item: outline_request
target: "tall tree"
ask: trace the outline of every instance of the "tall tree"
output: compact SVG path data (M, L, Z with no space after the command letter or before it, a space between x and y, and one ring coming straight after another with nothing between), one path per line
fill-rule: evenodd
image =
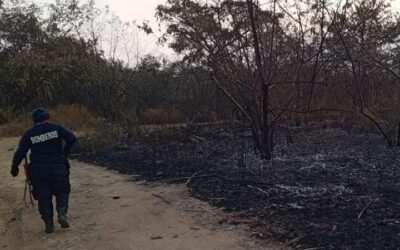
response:
M289 85L313 84L323 81L321 66L317 55L323 53L322 45L326 36L327 28L323 27L324 31L322 36L317 39L311 40L305 36L305 32L295 32L296 28L304 26L302 19L306 15L315 15L316 9L308 7L308 12L294 8L300 16L297 20L289 11L276 1L261 5L250 0L244 1L225 0L217 1L170 0L164 5L160 5L157 12L158 18L168 24L166 40L171 37L170 46L179 53L184 54L186 59L194 63L208 68L212 79L225 95L251 124L254 143L264 159L271 159L273 146L273 132L276 123L282 115L292 104L296 94L290 91ZM315 29L310 29L310 33L315 33ZM310 46L316 42L320 46Z

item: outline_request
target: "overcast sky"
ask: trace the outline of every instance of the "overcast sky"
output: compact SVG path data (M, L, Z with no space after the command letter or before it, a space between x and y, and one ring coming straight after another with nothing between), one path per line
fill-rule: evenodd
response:
M99 6L103 6L108 5L112 11L120 17L124 21L131 21L136 20L139 24L144 20L150 21L152 28L156 30L158 25L155 16L155 10L158 5L166 3L166 0L96 0ZM393 5L396 9L400 10L400 0L394 0ZM168 53L168 49L167 51L164 47L161 51ZM153 42L154 44L157 38L153 37ZM266 0L262 0L260 2L264 1Z
M154 16L156 7L160 4L166 3L166 0L95 0L99 7L103 6L108 5L113 12L117 15L124 21L131 21L136 20L139 24L145 20L151 21L150 22L151 27L156 31L158 28L158 24L156 19ZM161 35L156 32L156 36L154 36L150 37L148 43L154 51L163 54L170 55L174 54L167 48L162 48L156 45L157 35ZM391 3L393 7L400 11L400 0L395 0ZM260 0L261 3L265 2L270 0Z
M137 20L154 19L155 10L158 4L162 4L166 2L165 0L97 0L96 2L101 6L108 5L116 14L120 16L120 18L127 21L130 20Z
M112 10L117 14L124 20L130 20L137 19L135 20L153 19L154 15L154 11L158 4L162 4L166 2L166 0L95 0L98 2L99 6L104 5L109 5ZM393 6L400 10L400 0L393 0Z
M121 19L126 21L137 20L139 21L144 20L148 20L155 24L156 22L154 17L156 5L162 4L166 2L166 0L96 0L100 6L108 5L116 14L120 16ZM400 10L400 0L394 0L393 5L396 9Z
M99 7L107 5L110 7L111 11L117 15L124 21L136 21L137 23L141 23L146 20L150 22L150 25L155 33L155 35L152 35L146 39L146 44L141 46L147 46L147 50L152 50L157 54L171 56L173 53L166 44L162 49L157 43L157 37L162 36L158 31L158 23L155 17L155 10L158 5L166 3L166 0L95 0Z
M130 22L135 20L138 23L142 23L144 20L148 20L155 33L146 38L145 44L146 48L146 53L152 52L155 54L159 54L169 56L173 55L172 51L167 48L163 48L157 45L157 37L161 34L157 32L158 28L158 24L155 15L155 10L158 5L166 3L166 0L95 0L96 4L101 8L107 5L109 6L112 12L119 16L122 21ZM400 11L400 0L393 0L392 5L396 10ZM31 0L32 2L41 4L42 3L52 3L56 0ZM260 0L261 2L270 0Z
M143 53L141 54L152 54L158 56L163 56L175 58L175 54L166 44L163 48L157 43L158 37L161 37L161 32L158 32L158 23L155 17L155 10L158 5L166 3L166 0L94 0L98 8L102 8L107 5L114 14L118 16L121 20L125 22L129 22L136 21L136 23L140 24L144 21L149 21L149 23L154 32L155 33L148 36L142 35L140 38L140 46ZM43 6L56 2L56 0L27 0L33 3ZM87 0L82 0L79 2L87 2Z

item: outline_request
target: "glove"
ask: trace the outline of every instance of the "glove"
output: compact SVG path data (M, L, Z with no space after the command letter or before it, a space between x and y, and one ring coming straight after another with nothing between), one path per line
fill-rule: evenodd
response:
M11 169L11 175L14 177L18 176L19 170L18 166L12 166Z

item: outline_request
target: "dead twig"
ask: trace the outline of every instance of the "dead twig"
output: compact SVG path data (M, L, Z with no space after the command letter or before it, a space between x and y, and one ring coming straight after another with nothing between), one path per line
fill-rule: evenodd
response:
M158 198L165 202L166 203L170 205L171 205L171 201L170 203L168 200L161 196L156 194L152 194L153 196Z
M302 240L305 236L303 235L304 236L300 236L293 239L286 243L286 246L291 246L297 243Z
M195 173L189 178L188 178L185 184L187 187L189 185L193 178L196 178L197 176L198 175L205 172L206 171L200 171Z
M197 144L203 143L207 143L207 140L204 138L194 135L192 136L190 136L189 139L194 143L199 143Z
M395 224L400 224L400 219L384 219L382 222L386 224L394 223Z
M269 198L270 198L269 193L268 195L268 191L267 193L266 191L262 189L251 185L248 185L246 186L252 189L254 189L264 194Z
M357 219L360 220L363 215L366 211L375 201L375 199L371 199L373 200L370 200L367 204L361 211L359 214Z
M212 75L212 79L213 79L217 86L234 105L235 105L248 121L250 121L252 120L251 117L246 110L239 102L235 97L234 97L224 88L222 86L218 80L214 75Z

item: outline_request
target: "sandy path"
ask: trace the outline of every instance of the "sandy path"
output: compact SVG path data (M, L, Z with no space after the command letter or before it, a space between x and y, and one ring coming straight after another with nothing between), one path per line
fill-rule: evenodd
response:
M15 208L22 199L24 179L23 173L14 179L9 174L10 159L17 144L17 139L2 139L0 143L0 249L113 249L123 250L128 249L203 249L207 250L216 249L256 249L255 245L240 236L240 230L217 226L216 220L218 212L200 201L188 197L183 187L173 185L153 187L133 183L127 180L132 177L124 176L96 167L76 161L72 162L71 180L73 189L71 197L70 207L71 229L63 230L56 223L56 232L48 237L43 231L43 225L36 209L25 207L15 212ZM172 203L168 204L152 194L160 195ZM151 239L152 236L161 236L158 240Z

